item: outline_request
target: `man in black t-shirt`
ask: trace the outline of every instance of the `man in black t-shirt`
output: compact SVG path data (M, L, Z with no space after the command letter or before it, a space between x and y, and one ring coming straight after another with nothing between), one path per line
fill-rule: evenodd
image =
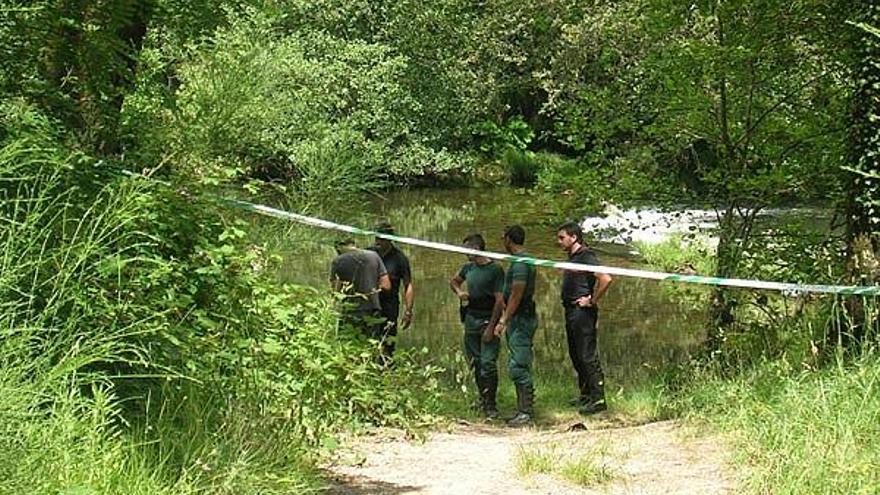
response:
M381 308L381 314L386 320L383 332L383 352L387 359L391 358L396 346L396 339L399 319L402 330L407 329L412 323L414 295L410 263L406 255L396 247L391 240L376 237L374 246L366 248L379 254L386 268L391 284L390 290L379 292L379 300ZM393 228L388 222L383 222L375 227L375 231L381 234L396 235ZM401 319L400 313L400 294L402 288L405 308Z
M612 280L609 274L582 271L564 270L561 295L565 313L566 332L569 354L578 377L579 397L572 402L580 407L579 411L583 414L593 414L607 409L604 393L604 377L599 356L597 341L598 300L602 298ZM599 262L595 252L585 245L581 228L576 222L566 222L557 229L557 240L561 248L568 254L569 262L597 266Z

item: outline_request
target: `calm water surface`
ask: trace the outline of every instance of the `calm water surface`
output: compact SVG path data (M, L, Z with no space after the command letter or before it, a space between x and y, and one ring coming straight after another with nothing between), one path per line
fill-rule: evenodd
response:
M332 220L370 228L381 217L389 219L401 235L459 245L467 233L481 232L487 241L487 249L502 252L501 233L505 225L518 223L526 229L526 247L532 256L561 260L566 258L555 242L555 228L563 219L550 212L551 208L532 196L501 188L483 189L401 191L370 200L367 205L334 215ZM702 339L703 311L680 306L672 300L668 291L656 281L617 277L599 307L600 350L609 385L613 388L638 384L662 367L685 359ZM426 359L446 367L462 369L461 344L462 330L458 318L458 304L447 283L466 260L465 256L403 245L399 247L410 257L416 293L413 326L399 335L400 347L429 349ZM539 267L536 300L540 321L535 341L535 368L538 375L573 375L566 348L562 309L559 298L561 271ZM329 243L305 243L292 247L281 274L284 281L327 287L328 265L334 254ZM621 245L595 244L602 264L625 267L639 267L638 262ZM358 241L365 246L373 241L365 238Z

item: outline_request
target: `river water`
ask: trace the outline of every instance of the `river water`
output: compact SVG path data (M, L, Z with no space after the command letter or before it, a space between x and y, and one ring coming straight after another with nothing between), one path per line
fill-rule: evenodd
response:
M566 257L555 242L555 228L562 220L536 196L505 188L487 189L472 188L457 190L422 190L393 192L382 198L371 199L363 206L333 214L331 220L369 227L382 217L390 220L400 235L459 245L468 232L481 232L486 239L488 250L503 252L500 236L505 225L517 223L526 229L526 247L532 256L561 260ZM617 277L602 302L599 321L600 349L609 385L623 387L640 383L659 369L687 358L703 339L705 312L700 308L680 306L657 281ZM458 317L458 304L447 283L467 259L461 255L408 246L398 246L410 257L416 294L413 326L399 335L399 345L404 348L427 349L425 359L459 373L464 369L461 348L462 329ZM540 323L535 342L535 371L542 376L573 376L567 352L559 290L562 273L554 269L539 268L536 297ZM298 243L288 251L281 275L282 281L326 287L329 263L334 254L326 236L324 242ZM603 264L624 267L640 267L638 261L625 246L597 242L594 246ZM357 241L364 245L372 244L372 239L362 238Z

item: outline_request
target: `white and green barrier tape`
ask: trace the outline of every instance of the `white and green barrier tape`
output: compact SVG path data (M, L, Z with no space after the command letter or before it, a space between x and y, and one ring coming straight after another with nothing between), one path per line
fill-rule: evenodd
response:
M359 235L379 237L404 244L467 255L477 255L499 260L516 261L538 266L577 271L585 271L656 280L692 283L715 286L725 286L780 291L787 295L795 295L807 293L823 293L853 295L880 295L880 286L805 285L790 283L677 274L604 266L596 266L564 262L485 251L480 251L448 244L401 236L386 234L285 211L261 205L238 200L227 199L226 201L238 207L264 215L291 220L302 224Z
M227 198L220 199L237 207L263 215L291 220L303 224L325 229L345 232L357 235L378 237L410 245L467 255L477 255L494 259L521 262L537 266L550 267L564 270L585 271L639 278L717 286L736 287L779 291L786 295L792 296L809 293L875 296L880 295L880 286L858 286L802 284L678 274L605 266L597 266L527 257L521 257L508 254L475 250L453 245L413 238L381 233L374 231L336 223L317 218L289 212L263 205ZM127 171L122 171L126 176L157 180L146 176Z

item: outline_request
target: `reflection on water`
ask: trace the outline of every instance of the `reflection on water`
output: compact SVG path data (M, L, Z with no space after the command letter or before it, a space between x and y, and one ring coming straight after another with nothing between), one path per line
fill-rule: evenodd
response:
M555 243L555 226L565 220L548 217L547 208L529 196L519 195L509 189L455 190L396 192L370 202L367 212L351 212L337 216L331 220L368 227L381 217L388 218L401 235L415 237L458 245L469 232L482 232L489 250L502 252L501 235L504 225L519 223L527 230L526 247L533 256L561 260L566 257ZM703 311L676 306L656 281L617 277L602 302L599 321L601 354L609 384L612 388L638 383L658 367L682 360L701 339ZM448 281L465 261L465 256L402 245L411 261L416 292L414 322L411 330L400 332L401 347L427 347L434 362L447 365L461 361L461 328L458 318L457 300L448 287ZM566 348L562 308L559 301L560 272L540 267L536 299L540 322L535 341L536 373L573 375ZM329 245L300 244L290 253L281 276L287 282L327 285L328 265L334 253ZM604 264L629 267L637 266L622 247L602 244L595 246ZM369 244L373 239L361 239L360 244Z

